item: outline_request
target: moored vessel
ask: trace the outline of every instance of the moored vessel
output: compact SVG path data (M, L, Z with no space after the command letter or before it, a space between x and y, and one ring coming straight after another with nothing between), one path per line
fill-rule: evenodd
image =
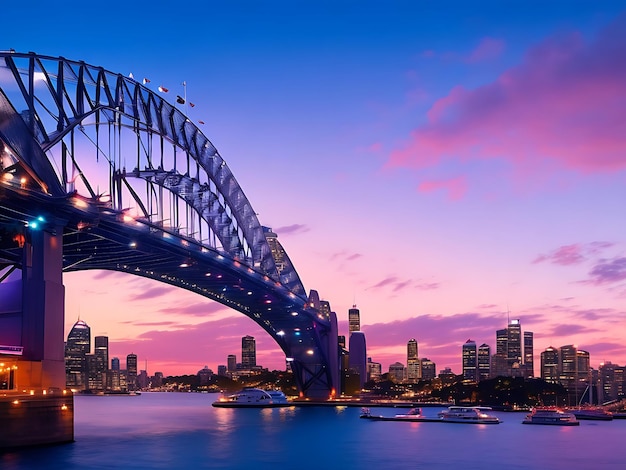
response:
M442 411L437 414L442 422L475 424L500 424L500 419L487 413L493 410L489 407L473 406L451 406L446 410Z
M569 411L579 420L594 420L609 421L613 420L613 414L601 408L580 408L578 409L574 409Z
M522 424L547 425L572 426L576 426L580 424L575 415L556 408L534 408L530 414L528 414L522 422Z
M292 406L282 391L274 390L267 391L257 388L247 387L236 393L222 397L211 404L215 407L234 408L242 408L246 407L251 408L278 407Z

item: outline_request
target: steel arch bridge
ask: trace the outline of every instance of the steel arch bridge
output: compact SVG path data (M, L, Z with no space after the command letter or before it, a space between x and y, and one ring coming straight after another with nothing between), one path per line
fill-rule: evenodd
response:
M335 315L322 307L314 290L308 297L296 270L272 230L261 225L251 205L217 149L182 111L136 80L75 60L9 51L0 53L0 282L24 264L23 245L35 231L62 233L62 272L98 269L119 271L149 278L192 291L243 313L260 325L279 345L291 363L297 386L303 395L318 398L332 396L338 385L337 327Z

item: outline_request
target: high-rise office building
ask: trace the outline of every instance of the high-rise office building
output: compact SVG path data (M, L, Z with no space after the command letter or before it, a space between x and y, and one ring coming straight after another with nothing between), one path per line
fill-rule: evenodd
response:
M251 336L247 335L247 336L242 337L242 368L245 370L250 370L256 367L256 347L255 338Z
M523 352L523 362L527 378L528 377L534 377L534 347L533 332L527 331L523 331L523 343L524 347Z
M227 371L233 373L237 371L237 364L236 355L228 355L227 358Z
M94 353L97 359L97 370L100 375L100 380L102 384L102 389L106 388L106 374L108 369L109 361L108 336L95 336L94 339Z
M519 367L523 363L522 356L523 356L522 349L522 340L521 325L519 320L511 320L507 328L507 357L510 368Z
M420 359L422 375L422 379L427 380L433 380L436 376L436 364L432 361L427 358Z
M473 340L468 339L466 343L462 347L462 359L463 379L469 381L473 382L477 382L477 349L476 344Z
M137 389L137 374L138 370L137 355L132 353L127 356L126 360L127 378L127 387L129 391L133 391Z
M407 381L410 383L417 383L421 377L421 369L419 360L418 355L418 342L414 339L410 339L407 344Z
M486 380L491 377L491 351L489 345L484 343L478 348L477 357L478 377L478 381Z
M491 376L516 376L529 377L534 375L533 354L533 336L532 332L526 332L522 335L521 325L520 320L515 319L509 322L507 328L496 331L496 353L492 358L491 370L492 370ZM527 346L527 352L523 351ZM525 364L525 360L530 361Z
M87 387L86 364L85 356L90 353L91 347L91 338L89 326L83 320L78 320L73 326L69 333L65 346L66 387L74 389L83 390Z
M367 355L365 335L363 332L357 331L353 331L350 336L349 343L349 367L350 373L359 374L359 380L360 388L362 389L367 379Z
M559 358L559 351L551 346L544 350L541 354L541 378L547 382L558 383L560 379Z
M119 357L113 357L111 360L111 367L109 373L107 373L107 382L106 389L117 391L121 390L120 362Z
M356 305L352 305L354 306L349 310L349 330L350 334L357 331L360 331L360 312Z

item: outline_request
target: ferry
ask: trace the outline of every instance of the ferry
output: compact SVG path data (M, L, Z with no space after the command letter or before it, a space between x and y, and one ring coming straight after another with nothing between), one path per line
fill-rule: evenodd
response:
M283 407L292 405L282 391L274 390L267 391L257 388L247 387L236 393L222 397L211 405L215 407L234 408L260 408Z
M534 408L530 414L528 414L522 422L522 424L547 425L570 426L578 426L580 423L574 414L555 408Z
M489 407L471 406L451 406L446 410L442 411L437 414L442 422L474 424L499 424L501 421L495 416L488 414L493 409Z

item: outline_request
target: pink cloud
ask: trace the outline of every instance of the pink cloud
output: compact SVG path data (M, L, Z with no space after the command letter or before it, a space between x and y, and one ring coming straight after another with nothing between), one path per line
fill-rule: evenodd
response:
M472 51L466 59L466 62L470 63L474 63L492 59L499 57L505 49L505 44L503 40L488 37L484 37L477 47Z
M565 266L570 265L579 264L587 260L590 256L599 254L604 249L613 246L613 243L607 242L593 242L586 244L580 244L580 243L562 246L547 254L543 254L534 259L532 263L535 264L546 261L551 263Z
M502 158L510 160L515 167L531 174L562 168L576 169L582 172L607 171L626 168L626 60L626 16L622 16L587 45L578 33L549 38L529 51L521 64L504 72L496 81L474 89L457 86L450 93L433 104L428 114L428 122L416 128L406 146L391 153L387 167L408 167L421 168L435 165L447 158L473 159Z
M456 178L444 180L440 180L424 181L419 184L418 189L419 192L427 193L439 190L444 190L447 194L450 201L457 201L463 198L467 190L467 181L464 175Z

